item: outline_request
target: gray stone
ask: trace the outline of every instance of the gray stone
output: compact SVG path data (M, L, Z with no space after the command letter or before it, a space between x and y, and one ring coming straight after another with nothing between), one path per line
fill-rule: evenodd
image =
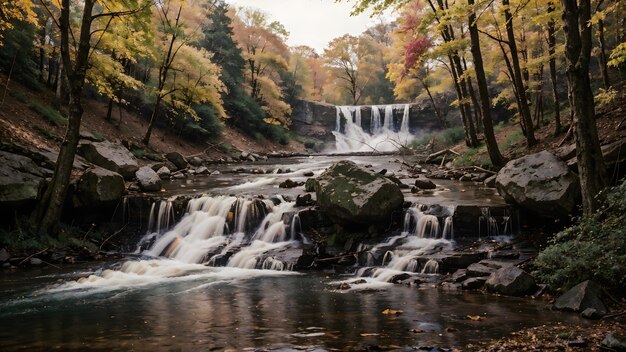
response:
M495 188L496 186L496 179L497 175L492 175L484 180L485 187L486 186L491 188Z
M305 191L308 192L315 192L315 179L313 178L308 178L305 183Z
M312 199L312 195L309 193L305 194L301 194L296 197L296 201L295 205L299 207L309 206L315 204L315 203Z
M151 164L150 166L155 172L159 172L157 171L161 169L161 168L166 167L166 163L164 162L156 162L158 163Z
M500 269L493 273L488 279L485 284L486 289L491 292L512 296L521 296L530 293L535 290L536 286L534 278L523 270L513 266L508 266Z
M161 180L157 173L148 166L144 166L137 171L136 175L139 185L142 190L147 192L158 191L161 189Z
M5 249L4 248L0 250L0 262L4 262L8 261L11 257L10 253Z
M77 185L77 196L82 206L95 206L108 203L112 203L120 201L124 194L125 186L123 177L119 174L99 167L95 167L84 172L79 179Z
M592 308L596 310L598 314L606 314L608 310L602 300L602 291L600 286L593 281L587 280L575 286L559 297L555 300L554 308L558 310L564 310L568 311L581 312L588 308Z
M601 345L602 346L611 350L611 351L622 352L626 352L626 336L621 335L615 332L611 332L602 340Z
M209 174L210 172L207 167L202 166L198 168L195 171L196 174L203 175Z
M37 266L42 264L44 262L40 259L35 257L31 258L30 257L29 263L30 261L30 265Z
M308 172L304 172L303 175L303 176L308 177L312 177L314 176L314 172L312 171L306 171Z
M250 154L250 155L247 156L246 160L251 162L255 162L257 160L254 156Z
M188 160L188 163L195 167L197 167L202 166L203 162L204 161L200 158L196 156L192 157Z
M583 318L590 319L597 319L601 318L606 314L601 314L603 313L599 312L594 308L586 308L586 309L582 311L581 315Z
M468 276L477 277L482 277L489 276L494 273L497 269L478 263L473 263L467 267L467 274Z
M108 170L116 172L120 174L126 179L131 179L139 168L137 161L130 151L120 144L114 143L108 141L98 142L88 142L82 141L78 147L78 154L82 156L88 161L93 163Z
M171 178L171 173L170 169L165 166L163 166L156 171L157 175L163 180Z
M287 179L279 184L279 188L293 188L301 185L301 183L294 181L290 179Z
M350 161L340 161L329 168L321 175L315 179L316 198L321 209L327 212L332 219L341 224L350 224L369 225L379 223L386 223L390 221L392 213L400 209L404 201L403 194L398 186L383 176L361 167Z
M165 155L166 159L171 162L179 169L183 169L187 168L188 164L188 162L185 158L184 156L177 152L170 152Z
M431 181L427 179L422 178L418 178L415 182L415 186L419 189L435 189L436 187L436 185Z
M483 287L487 279L484 277L475 277L464 280L462 283L462 289L467 290L477 290Z
M580 194L580 188L578 178L568 167L564 162L549 152L544 151L529 155L510 161L498 172L496 180L496 187L507 202L517 204L541 216L562 218L568 216L572 211Z
M464 281L469 278L467 274L467 270L465 269L459 269L453 273L450 278L451 281L456 282L460 282Z
M100 142L104 140L105 139L101 137L103 136L97 136L94 134L88 131L81 130L79 134L80 139L85 140Z
M40 190L43 184L43 179L44 173L30 158L23 156L2 151L0 151L0 206L4 206L11 207L32 204L36 201Z

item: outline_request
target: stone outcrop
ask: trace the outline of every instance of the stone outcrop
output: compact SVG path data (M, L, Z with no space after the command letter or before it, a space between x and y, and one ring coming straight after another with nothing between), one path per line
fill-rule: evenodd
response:
M99 167L95 167L88 170L82 174L77 184L77 195L80 205L91 207L105 204L118 202L123 196L125 191L124 178L119 174Z
M558 217L565 217L571 213L580 194L580 188L577 176L571 171L565 163L556 156L547 151L543 151L538 153L525 156L508 162L505 167L500 170L496 178L496 187L507 202L517 204L541 216Z
M159 191L161 188L161 180L159 176L153 169L148 166L145 166L136 171L136 176L141 190L148 192Z
M329 214L334 221L341 224L369 225L389 222L393 212L400 209L404 200L403 194L397 185L382 175L360 167L350 161L341 161L328 168L325 172L315 179L316 198L321 209Z
M184 156L177 152L171 152L165 155L166 159L175 165L178 170L187 168L188 164L188 162Z
M555 309L568 311L581 312L589 308L595 309L597 313L604 315L608 311L602 300L602 294L601 287L593 281L587 280L575 286L556 299L554 306Z
M111 171L119 173L126 179L132 179L139 168L137 161L130 151L120 144L107 141L97 142L81 141L78 147L78 154L84 157L87 161Z
M485 283L485 286L488 291L505 295L514 296L520 296L531 293L536 287L536 282L532 276L521 269L514 266L506 266L496 271L489 277Z
M44 174L40 168L29 158L21 155L0 151L0 206L7 207L23 206L32 204L36 201L44 180Z

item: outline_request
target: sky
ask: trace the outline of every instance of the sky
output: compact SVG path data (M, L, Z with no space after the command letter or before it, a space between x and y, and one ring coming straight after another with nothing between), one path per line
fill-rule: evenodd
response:
M353 3L349 2L336 3L335 0L226 0L230 5L258 8L269 14L270 21L280 21L290 33L288 41L289 46L306 45L312 47L321 54L329 41L345 34L359 35L366 29L379 21L375 18L370 18L370 13L354 16L350 16Z

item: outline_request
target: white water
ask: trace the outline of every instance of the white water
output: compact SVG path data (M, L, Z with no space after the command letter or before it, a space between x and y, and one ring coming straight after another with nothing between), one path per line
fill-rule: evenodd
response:
M366 132L362 126L362 106L338 106L336 112L336 130L332 132L335 137L335 152L343 153L354 152L387 152L399 150L403 146L407 146L415 137L409 132L409 105L405 103L402 120L399 129L394 126L394 105L388 105L384 106L384 116L380 116L380 107L376 106L371 106L370 133ZM342 129L342 114L344 123Z
M117 269L103 271L59 286L53 291L78 290L87 290L91 291L112 290L124 287L138 287L166 280L194 280L198 278L222 279L226 271L232 278L251 276L250 272L241 269L268 269L264 271L283 271L291 269L291 263L281 261L275 254L299 247L304 239L300 233L299 218L289 215L293 211L295 202L287 202L279 196L276 206L272 200L262 199L248 199L229 196L205 196L188 201L187 212L177 224L170 228L170 222L173 218L172 202L162 201L158 207L153 203L150 219L149 231L139 243L140 246L152 243L149 249L137 252L155 259L132 260L125 262ZM223 264L227 257L226 267L240 269L236 270L211 268L206 265Z
M350 286L350 290L380 289L388 287L390 282L398 275L406 273L438 274L439 268L439 262L434 259L428 259L428 255L441 251L450 250L454 247L453 237L452 218L455 208L451 206L443 209L441 213L443 217L443 226L440 225L440 220L437 216L426 213L428 209L424 206L419 204L410 208L406 211L403 226L403 232L399 235L391 237L384 242L380 243L373 247L367 252L366 263L367 267L359 269L355 275L363 280L350 280L333 283L337 284L346 283ZM375 256L381 254L384 249L391 248L383 254L381 267L372 268Z

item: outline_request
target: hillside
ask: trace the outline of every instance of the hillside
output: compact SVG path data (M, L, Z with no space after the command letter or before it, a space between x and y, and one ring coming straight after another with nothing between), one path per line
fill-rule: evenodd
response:
M48 90L39 92L29 89L15 81L11 81L3 102L0 106L0 141L56 150L65 130L64 107L59 112L53 108L54 95ZM303 144L291 138L288 145L274 144L267 140L259 141L225 124L217 143L213 144L191 142L182 137L175 131L165 128L155 127L151 141L147 151L160 154L175 151L187 156L201 154L212 159L218 159L238 150L261 153L267 153L275 151L288 151L299 152L304 150ZM118 109L114 108L111 121L106 121L107 103L93 98L83 98L84 111L80 133L89 133L113 141L126 141L141 147L141 139L147 127L147 121L139 117L137 113L127 108L122 110L121 115ZM0 74L0 82L5 83L7 78L5 74Z

